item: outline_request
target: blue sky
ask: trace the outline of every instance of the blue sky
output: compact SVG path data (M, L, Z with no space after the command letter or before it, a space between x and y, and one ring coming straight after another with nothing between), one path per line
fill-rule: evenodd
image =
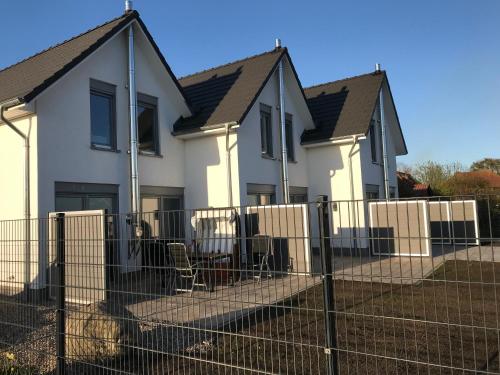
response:
M430 159L442 162L459 161L466 165L483 157L500 157L500 0L464 1L460 0L446 1L293 1L191 0L175 1L134 0L134 6L140 13L175 73L180 76L274 48L274 37L280 37L289 50L304 87L323 82L372 71L376 62L380 62L387 71L409 151L407 155L397 160L409 165ZM4 33L0 67L6 66L118 15L123 11L123 0L46 0L3 1L2 8L2 29Z

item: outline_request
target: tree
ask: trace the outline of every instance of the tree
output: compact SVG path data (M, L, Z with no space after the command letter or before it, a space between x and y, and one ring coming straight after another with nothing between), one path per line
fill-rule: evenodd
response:
M476 161L471 165L470 169L474 171L484 169L490 170L494 172L495 173L500 174L500 159L490 158L486 158Z
M435 193L439 195L444 194L449 194L449 191L447 181L458 172L466 170L461 163L457 162L442 164L431 161L427 161L416 166L413 170L413 175L418 182L429 184Z

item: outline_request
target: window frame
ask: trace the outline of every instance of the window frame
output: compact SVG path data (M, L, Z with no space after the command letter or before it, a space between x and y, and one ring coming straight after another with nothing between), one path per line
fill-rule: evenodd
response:
M287 148L287 157L288 161L293 162L297 161L296 160L295 149L294 144L295 136L294 138L293 117L291 114L287 113L285 115L285 144ZM290 139L288 138L290 135Z
M269 197L269 205L273 205L276 204L276 185L262 184L247 183L247 201L246 199L247 206L253 206L250 203L249 205L248 196L256 196L257 206L261 206L264 205L260 203L263 196Z
M90 124L90 145L92 149L107 151L117 151L117 128L116 121L117 123L116 108L116 85L94 79L90 79L89 84L89 102ZM93 136L92 131L92 104L91 99L92 95L110 98L110 115L111 119L110 130L110 145L94 143L92 139Z
M365 195L367 200L379 200L380 198L380 185L372 184L366 184L365 187ZM376 194L376 197L370 197L371 194Z
M160 156L160 134L158 116L158 98L145 94L141 93L137 93L137 107L141 106L141 107L153 109L154 114L153 117L153 140L154 150L140 150L140 138L139 125L140 127L139 118L139 112L137 115L138 139L138 146L139 154L143 155L156 156Z
M268 158L274 158L274 153L272 117L272 107L262 103L260 105L260 121L261 143L261 156ZM267 117L268 121L265 130L264 127L263 119Z

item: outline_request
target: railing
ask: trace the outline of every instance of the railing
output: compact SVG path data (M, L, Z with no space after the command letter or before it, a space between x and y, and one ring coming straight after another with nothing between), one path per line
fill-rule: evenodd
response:
M0 221L0 370L37 373L204 374L367 374L417 374L500 374L500 318L500 195L378 201L323 201L302 204L147 212L138 216L110 214L104 211L66 212L31 221L30 242L26 241L24 220Z

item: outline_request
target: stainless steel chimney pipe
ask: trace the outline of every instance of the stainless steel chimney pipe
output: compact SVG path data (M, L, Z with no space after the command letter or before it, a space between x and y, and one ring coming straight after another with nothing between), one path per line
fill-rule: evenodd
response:
M126 0L125 3L125 12L129 12L133 10L133 4L132 0Z
M379 97L380 123L381 127L382 146L383 160L384 185L385 193L385 199L389 201L390 195L389 181L388 170L388 164L387 143L386 124L384 106L383 83L380 88Z
M284 71L284 57L282 57L278 67L279 81L279 102L280 116L281 138L281 148L282 170L282 181L283 201L284 205L289 203L289 187L288 164L288 156L286 142L286 121L285 114Z
M134 34L133 25L130 25L128 29L128 77L129 99L130 131L130 179L131 201L131 208L132 214L136 217L139 212L140 214L140 194L138 170L138 135L137 112L137 98L136 93L135 70Z

